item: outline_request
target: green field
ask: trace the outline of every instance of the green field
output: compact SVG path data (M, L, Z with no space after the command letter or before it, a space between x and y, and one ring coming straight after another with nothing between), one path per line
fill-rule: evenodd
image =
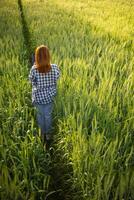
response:
M37 200L35 199L45 200L134 200L134 38L134 0L128 0L46 0L6 0L0 2L0 60L1 64L0 69L0 81L1 85L0 90L0 154L1 158L0 167L0 196L2 200ZM34 133L38 130L35 118L35 112L31 102L31 86L28 80L28 76L31 65L29 62L29 56L40 44L44 44L49 47L52 58L52 63L57 63L61 71L61 77L58 83L58 94L55 100L53 116L54 123L53 125L55 143L53 144L54 154L52 158L44 149L39 136L35 137Z

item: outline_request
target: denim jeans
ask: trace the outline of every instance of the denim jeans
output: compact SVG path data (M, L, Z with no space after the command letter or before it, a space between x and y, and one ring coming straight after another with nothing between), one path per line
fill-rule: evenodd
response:
M36 106L37 116L36 114L37 118L37 121L38 125L41 130L41 134L44 135L44 134L46 135L46 139L48 140L51 139L52 135L51 130L52 132L52 116L53 102L46 104L38 104L34 103L35 108Z

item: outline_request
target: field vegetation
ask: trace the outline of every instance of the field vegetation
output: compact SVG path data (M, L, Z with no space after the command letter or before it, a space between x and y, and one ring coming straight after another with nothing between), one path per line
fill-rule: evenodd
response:
M0 181L2 184L1 189L2 199L55 199L58 194L57 200L63 199L68 200L134 200L134 79L134 2L121 0L96 0L51 0L47 1L39 0L21 0L23 16L20 13L18 1L12 1L6 0L0 3L0 10L1 20L0 22L1 66L0 70L1 80L0 111L2 135L0 135L1 145L1 174ZM31 87L28 81L28 75L30 67L28 57L40 43L49 46L52 57L52 63L57 63L61 71L61 77L58 83L58 92L55 102L53 117L54 121L53 127L55 140L54 147L54 157L51 158L45 151L39 137L35 137L34 134L38 129L35 121L35 113L31 103ZM25 34L25 26L24 22L26 23L29 35ZM26 44L27 38L30 44L30 49ZM25 22L22 18L25 17Z

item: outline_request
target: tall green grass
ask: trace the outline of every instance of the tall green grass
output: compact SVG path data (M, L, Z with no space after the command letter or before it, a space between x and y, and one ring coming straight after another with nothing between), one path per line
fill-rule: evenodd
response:
M91 0L87 1L64 0L36 1L23 0L24 11L32 37L34 44L33 49L42 43L48 45L51 51L53 63L57 63L61 69L61 76L58 86L58 94L55 107L55 118L57 119L58 133L58 139L57 148L62 149L67 159L73 170L73 176L70 177L75 185L82 189L74 195L74 199L83 199L87 200L92 199L134 199L134 152L133 145L134 139L133 135L134 129L134 95L133 91L134 85L134 45L133 41L134 15L133 13L134 5L132 1L115 0L113 1L95 1Z
M11 199L9 200L22 199L37 199L39 195L41 199L47 193L49 184L50 176L48 173L48 167L50 162L49 158L46 158L46 154L43 148L43 146L38 136L35 138L33 135L34 130L36 127L34 117L34 111L31 105L31 97L30 93L31 88L28 79L28 75L29 71L28 66L28 61L26 58L27 51L24 45L24 39L22 33L22 27L18 5L17 1L13 0L13 1L6 0L0 2L0 47L0 64L1 62L0 71L0 122L0 159L1 157L0 166L0 197L2 200Z
M48 45L51 51L53 63L57 63L61 69L61 77L58 84L58 94L55 102L54 119L58 132L56 136L57 148L63 154L63 158L53 165L67 165L70 171L65 170L65 174L60 174L60 171L54 171L54 173L68 178L62 187L62 194L67 187L67 183L73 183L70 187L65 199L82 199L86 200L95 199L95 200L102 199L134 199L134 150L133 146L134 140L133 134L134 130L134 95L133 91L134 85L134 45L133 40L134 16L133 12L134 6L133 1L116 0L112 1L74 0L62 0L38 1L23 0L24 13L26 21L30 30L31 42L33 50L42 43ZM0 81L1 85L0 92L0 129L1 133L0 138L0 154L1 158L0 167L1 174L0 179L0 185L1 199L40 199L49 198L54 191L48 193L50 185L51 178L49 174L50 164L50 160L47 156L42 144L38 136L35 138L33 135L36 129L34 110L31 104L31 88L28 82L29 64L27 58L27 51L22 33L22 27L18 4L15 0L11 1L7 0L0 2L0 43L1 47L0 52L0 60L1 64L0 71Z

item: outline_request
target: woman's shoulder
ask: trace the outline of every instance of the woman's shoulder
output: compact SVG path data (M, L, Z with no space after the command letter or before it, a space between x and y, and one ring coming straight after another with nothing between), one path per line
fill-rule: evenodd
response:
M37 71L37 68L35 64L33 64L31 68L32 71Z
M58 65L54 63L52 64L51 65L52 68L57 68L58 66Z
M59 68L57 64L51 64L52 68L52 74L53 72L55 76L58 77L60 76L60 72Z
M51 64L52 69L53 69L57 71L58 70L59 72L59 66L58 65L54 63L55 64Z
M55 71L56 71L58 67L57 64L53 63L52 65L51 63L51 72L55 73Z

